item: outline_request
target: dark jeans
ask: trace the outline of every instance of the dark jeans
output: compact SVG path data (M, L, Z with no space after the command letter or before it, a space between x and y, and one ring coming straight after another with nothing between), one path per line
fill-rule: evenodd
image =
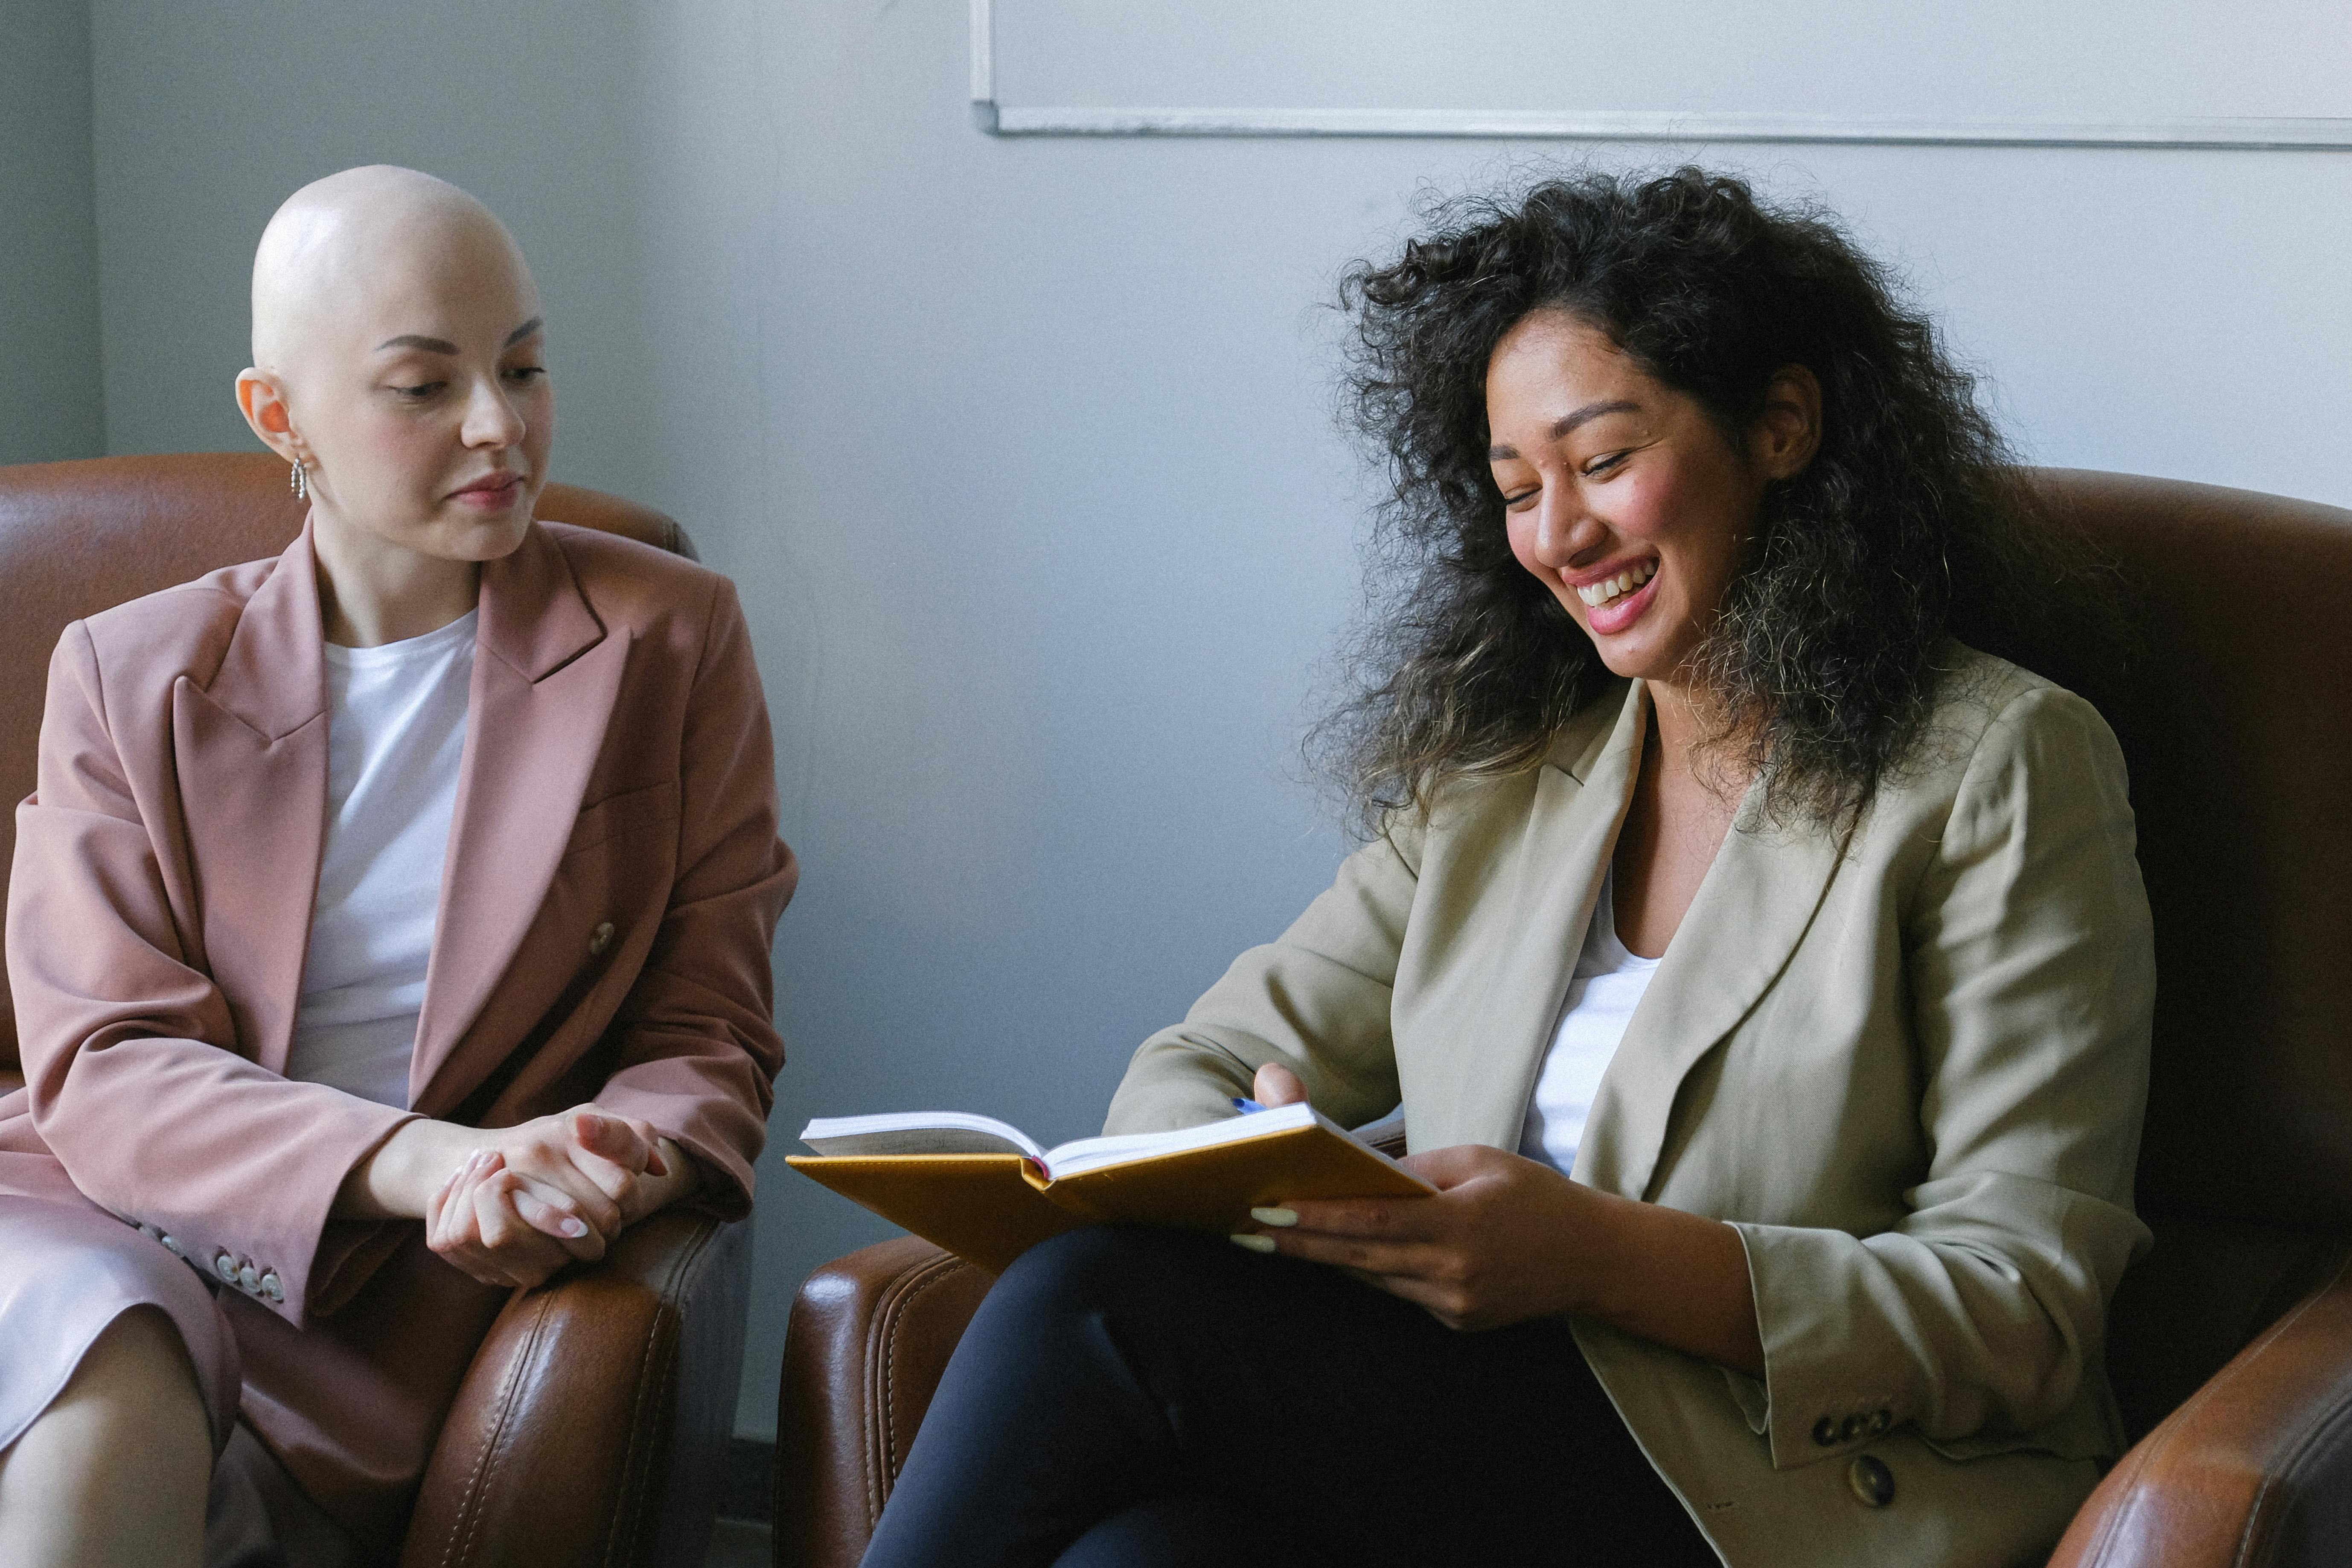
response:
M867 1568L933 1564L1121 1568L1265 1564L1570 1564L1714 1565L1718 1559L1638 1449L1560 1321L1547 1320L1475 1334L1444 1329L1423 1310L1326 1268L1244 1252L1219 1237L1120 1226L1071 1232L1030 1250L996 1284L956 1351L864 1560Z

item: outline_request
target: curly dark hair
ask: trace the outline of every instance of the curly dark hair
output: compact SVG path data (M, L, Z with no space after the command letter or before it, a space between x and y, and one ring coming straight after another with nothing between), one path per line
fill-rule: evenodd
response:
M1489 460L1484 377L1498 341L1530 313L1559 310L1593 325L1654 379L1694 398L1735 444L1760 415L1768 383L1791 363L1810 368L1822 388L1821 447L1800 476L1768 487L1738 576L1695 657L1696 673L1720 707L1713 743L1727 759L1762 776L1769 818L1829 826L1852 817L1920 742L1934 706L1943 640L1952 637L2055 677L2054 656L2115 625L2098 566L2040 510L1964 372L1886 275L1818 208L1761 203L1743 181L1687 166L1655 178L1587 173L1548 178L1516 198L1481 195L1433 202L1426 232L1386 267L1360 261L1343 276L1339 304L1353 316L1348 409L1355 426L1384 453L1393 488L1374 538L1372 608L1355 648L1356 691L1309 743L1347 787L1367 827L1400 808L1425 815L1447 783L1535 766L1557 730L1611 679L1581 629L1510 552Z

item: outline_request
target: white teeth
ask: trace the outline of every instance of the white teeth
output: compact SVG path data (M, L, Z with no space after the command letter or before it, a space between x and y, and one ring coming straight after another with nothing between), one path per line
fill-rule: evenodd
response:
M1598 607L1631 592L1651 579L1655 574L1656 563L1647 562L1621 573L1614 577L1577 588L1578 595L1588 605Z

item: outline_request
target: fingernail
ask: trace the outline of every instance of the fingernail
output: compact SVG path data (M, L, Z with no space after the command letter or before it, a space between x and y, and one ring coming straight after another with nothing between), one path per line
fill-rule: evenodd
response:
M586 1236L589 1227L580 1219L574 1217L566 1219L560 1227L567 1237L577 1238Z
M1228 1238L1236 1246L1256 1253L1270 1254L1276 1250L1276 1244L1273 1237L1261 1235L1244 1233L1232 1233Z
M1249 1212L1252 1218L1261 1224L1277 1227L1290 1227L1298 1225L1299 1216L1296 1210L1286 1207L1252 1207Z

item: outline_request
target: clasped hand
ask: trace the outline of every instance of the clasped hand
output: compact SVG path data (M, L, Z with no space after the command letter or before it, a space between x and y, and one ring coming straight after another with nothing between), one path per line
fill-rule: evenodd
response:
M533 1287L572 1260L594 1260L630 1225L676 1197L692 1172L689 1160L642 1121L586 1105L508 1128L468 1130L477 1146L461 1159L429 1198L424 1210L428 1243L435 1252L478 1280L499 1286Z

